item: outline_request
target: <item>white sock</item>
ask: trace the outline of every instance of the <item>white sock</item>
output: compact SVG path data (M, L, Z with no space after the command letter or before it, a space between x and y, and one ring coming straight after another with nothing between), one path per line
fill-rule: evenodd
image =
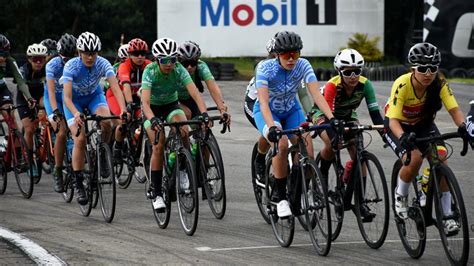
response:
M397 193L402 196L406 196L408 195L408 191L409 187L411 184L411 182L408 182L408 183L404 181L399 177L398 176L398 180Z
M444 215L447 216L452 214L451 205L451 199L452 197L450 192L449 191L447 192L442 192L442 196L441 200L443 212Z

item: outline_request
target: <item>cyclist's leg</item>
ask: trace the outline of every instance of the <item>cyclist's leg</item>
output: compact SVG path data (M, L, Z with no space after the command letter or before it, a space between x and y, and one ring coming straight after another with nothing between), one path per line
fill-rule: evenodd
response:
M35 125L34 127L36 121L32 121L30 118L32 114L32 110L27 106L22 106L17 109L23 126L24 131L24 135L27 145L30 150L32 150L33 144L33 136L35 128ZM22 93L18 93L17 96L17 105L28 105L28 103L25 99Z
M258 179L263 179L264 174L265 170L265 163L266 155L269 149L270 149L270 145L265 138L261 135L259 135L257 149L257 154L255 160L255 168ZM253 111L256 99L252 99L246 95L244 106L244 112L247 118L252 125L258 130L255 120Z
M335 136L335 132L330 128L328 129L318 130L318 134L322 140L324 145L323 149L320 151L321 157L320 169L323 176L327 177L334 157L334 153L332 148L331 141ZM316 124L319 125L325 124L329 122L330 121L326 119L324 115L320 116L316 119Z
M111 90L108 90L106 94L106 101L112 115L119 116L121 115L120 108L118 103L116 99ZM120 132L121 128L121 125L120 120L113 120L112 123L113 123L115 127L114 138L115 136L116 145L120 146L120 148L124 138L124 137L122 133Z
M184 112L188 120L193 118L199 115L200 113L199 109L193 98L189 97L191 98L184 100L180 100L180 107Z

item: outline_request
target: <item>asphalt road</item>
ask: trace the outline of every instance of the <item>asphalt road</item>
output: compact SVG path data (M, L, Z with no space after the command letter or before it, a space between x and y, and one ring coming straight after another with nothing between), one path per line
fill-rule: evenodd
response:
M145 187L134 180L128 189L117 191L117 205L115 217L111 224L104 223L100 209L94 209L89 217L83 217L75 200L71 204L64 203L60 195L53 191L52 177L46 175L35 188L32 198L27 200L20 195L12 173L8 175L9 180L6 193L0 196L0 226L5 227L32 240L68 264L163 264L167 263L190 264L356 264L406 264L417 263L429 265L448 264L436 227L428 230L428 240L424 256L418 260L409 259L399 239L391 213L389 232L384 245L379 250L372 250L363 241L353 214L347 211L340 237L334 242L328 257L319 257L314 251L308 234L297 224L295 237L291 248L279 248L270 226L265 223L257 208L252 189L250 174L250 158L252 147L257 138L257 133L244 116L242 106L246 82L230 82L219 82L232 116L232 132L217 136L223 154L226 174L227 196L227 211L223 220L215 220L206 202L201 202L198 229L193 237L186 236L180 226L175 203L173 207L171 221L167 229L161 230L155 222L150 203L145 197ZM474 234L474 196L470 191L474 190L473 171L470 167L473 162L472 151L465 157L459 157L460 141L450 141L455 150L450 160L450 164L461 185L471 228L471 240ZM391 168L396 158L391 150L383 149L380 138L374 134L369 150L376 154L383 165L386 177L390 180ZM462 109L467 112L469 99L474 98L474 86L451 84ZM445 109L439 112L436 122L442 133L452 131L456 128ZM390 92L390 82L374 82L379 104L383 106ZM358 112L362 123L371 123L365 106L363 102ZM317 151L321 146L320 140L315 140ZM474 263L474 255L471 248L470 263ZM209 103L210 97L205 95ZM0 250L5 248L0 244Z

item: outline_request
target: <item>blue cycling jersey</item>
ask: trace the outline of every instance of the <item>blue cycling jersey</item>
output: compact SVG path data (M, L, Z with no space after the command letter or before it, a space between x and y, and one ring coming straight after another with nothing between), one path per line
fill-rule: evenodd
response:
M62 92L63 88L63 86L59 83L59 79L61 78L63 74L64 64L62 59L59 55L49 61L46 65L46 80L53 80L55 83L55 92L58 93ZM47 87L45 87L45 90L47 90Z
M291 70L286 70L282 67L277 59L271 59L263 61L259 63L256 72L256 84L257 90L261 88L269 88L269 107L272 112L281 113L287 112L297 104L296 95L301 86L302 79L306 84L312 82L317 81L317 79L313 69L308 60L301 58L296 61L295 67Z
M67 82L72 81L73 94L81 96L85 96L90 95L97 91L101 89L99 85L100 79L103 77L110 77L115 76L113 68L109 61L104 58L98 55L96 61L92 67L87 67L83 64L81 59L78 57L69 60L64 66L63 75L60 79L60 84L63 84Z

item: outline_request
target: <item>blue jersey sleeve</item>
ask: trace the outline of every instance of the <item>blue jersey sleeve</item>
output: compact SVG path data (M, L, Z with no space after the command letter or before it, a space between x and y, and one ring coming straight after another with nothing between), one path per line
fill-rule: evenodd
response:
M268 63L267 64L265 60L264 62L259 63L256 70L255 81L256 88L257 90L260 88L268 88L269 86L269 79L267 67Z
M102 74L104 76L108 78L112 76L115 76L115 74L114 70L112 66L108 60L102 57L98 56L97 61L97 67Z
M313 69L310 63L305 59L301 58L300 60L302 60L303 64L304 77L303 79L306 84L310 83L311 82L318 81Z

